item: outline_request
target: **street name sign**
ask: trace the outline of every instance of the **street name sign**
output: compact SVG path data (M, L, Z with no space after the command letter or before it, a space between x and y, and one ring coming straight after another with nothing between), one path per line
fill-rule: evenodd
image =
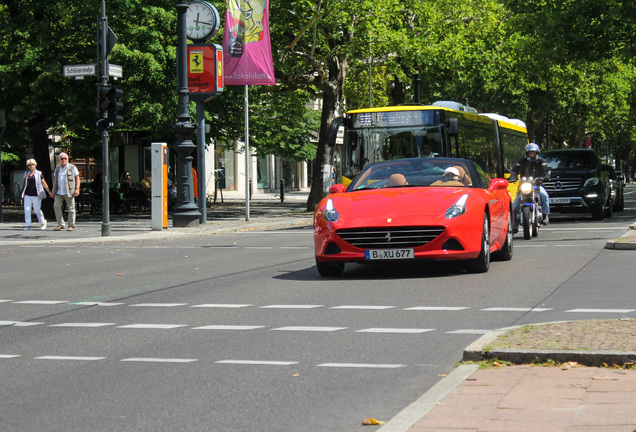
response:
M80 64L78 65L64 65L63 70L64 77L81 77L89 75L96 76L96 64Z

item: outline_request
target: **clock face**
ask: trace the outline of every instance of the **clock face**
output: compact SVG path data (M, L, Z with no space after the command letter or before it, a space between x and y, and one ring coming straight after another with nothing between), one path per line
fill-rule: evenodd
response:
M218 30L220 20L217 10L210 4L206 2L193 2L188 5L186 13L186 34L188 38L194 41L204 41L215 35Z

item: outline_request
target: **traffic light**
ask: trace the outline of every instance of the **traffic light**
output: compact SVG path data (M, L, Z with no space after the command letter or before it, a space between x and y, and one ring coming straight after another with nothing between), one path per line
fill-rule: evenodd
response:
M97 123L98 128L102 130L116 126L123 121L123 117L116 112L123 108L123 104L117 100L122 96L123 92L122 90L114 86L105 85L100 87L100 94L99 109Z

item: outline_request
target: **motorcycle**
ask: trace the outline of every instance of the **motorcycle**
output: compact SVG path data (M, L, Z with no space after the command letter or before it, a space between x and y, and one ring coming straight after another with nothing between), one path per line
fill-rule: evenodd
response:
M543 220L543 216L541 211L539 191L539 185L542 181L542 178L525 177L521 177L517 193L520 195L520 199L519 214L514 216L519 218L520 224L523 228L524 239L528 240L538 236L539 226Z

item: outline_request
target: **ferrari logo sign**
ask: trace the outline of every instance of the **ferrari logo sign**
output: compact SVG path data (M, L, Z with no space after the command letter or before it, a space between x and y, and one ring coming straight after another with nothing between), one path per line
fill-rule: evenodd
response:
M199 74L204 73L203 50L190 50L188 53L189 57L190 73L195 74Z

